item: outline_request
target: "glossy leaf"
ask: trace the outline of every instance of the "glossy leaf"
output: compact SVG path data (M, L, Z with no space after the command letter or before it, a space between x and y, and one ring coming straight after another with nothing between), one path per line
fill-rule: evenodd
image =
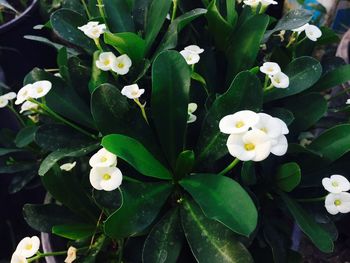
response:
M79 47L81 47L86 51L91 54L97 49L93 41L86 36L85 36L83 32L77 28L84 25L88 22L85 17L78 13L74 11L67 9L60 9L51 14L50 21L55 34L64 40Z
M350 148L350 124L342 124L344 125L339 125L331 128L327 130L314 140L308 148L311 150L318 152L323 156L323 158L330 162L335 161L341 157L345 154L349 152Z
M192 252L198 262L227 263L252 263L253 259L248 251L237 239L234 233L219 223L206 217L198 206L193 202L183 201L183 205L181 211L181 219L184 232Z
M314 86L311 90L316 92L323 91L330 89L338 85L340 85L346 82L350 81L350 65L344 65L339 67L338 67L327 73L323 76L320 79Z
M287 163L282 165L278 167L277 172L275 176L276 183L278 187L282 190L286 192L290 192L296 188L299 184L301 180L301 170L298 164L296 163L290 162L292 163Z
M26 146L33 142L34 140L35 133L37 129L37 126L27 126L19 131L15 139L15 143L17 147L21 148Z
M192 196L202 209L205 215L210 218L220 222L235 232L242 235L248 236L256 229L258 215L257 210L252 200L246 191L235 181L227 177L213 174L196 174L183 179L179 182Z
M0 156L4 156L8 154L20 152L22 152L25 150L21 149L14 149L4 148L0 148Z
M329 253L333 251L334 247L333 241L331 236L320 224L316 223L312 217L304 210L302 208L297 202L290 198L284 193L280 192L281 197L297 223L301 229L310 239L322 252Z
M151 104L152 116L159 140L165 154L171 166L174 168L177 156L183 149L187 124L187 115L189 99L190 81L190 69L183 57L177 51L164 51L154 61L152 69L152 93Z
M103 71L97 67L96 62L99 58L101 51L95 51L93 55L92 66L91 77L89 83L89 89L90 93L92 93L101 85L107 82L108 80L108 72L104 71Z
M115 33L124 32L134 32L134 25L132 17L130 8L125 0L103 0L104 8L106 16L108 26L110 31Z
M195 160L195 156L193 151L188 150L181 152L177 159L174 173L176 178L179 179L180 179L187 175L191 172L194 165Z
M288 88L281 89L275 88L265 93L264 100L266 102L287 97L293 95L297 94L309 88L318 81L320 77L322 72L322 68L319 62L315 59L311 57L299 57L291 62L283 72L288 76L290 80L290 84Z
M136 140L132 138L122 135L116 134L105 136L102 140L102 144L104 148L113 153L134 167L137 171L146 176L153 177L161 179L171 179L172 177L171 173L140 143Z
M228 153L226 143L228 136L220 132L219 127L219 123L222 118L227 115L232 114L238 111L247 109L257 111L262 107L262 88L260 82L256 76L247 71L239 74L233 81L227 92L217 98L208 112L203 123L203 127L200 134L196 153L197 153L197 164L205 164L208 160L213 161L217 160Z
M52 227L52 233L58 236L73 240L77 240L87 238L93 236L97 227L92 224L83 224L79 223L81 224L72 224L56 225Z
M121 188L123 199L123 204L120 208L107 218L104 225L104 230L107 235L113 238L126 238L138 234L151 224L157 216L161 208L166 201L172 189L172 184L156 183L144 183L124 182Z
M182 247L184 239L184 236L182 231L180 219L180 215L178 209L174 209L165 216L153 227L146 240L143 248L142 257L143 258L142 263L176 263Z

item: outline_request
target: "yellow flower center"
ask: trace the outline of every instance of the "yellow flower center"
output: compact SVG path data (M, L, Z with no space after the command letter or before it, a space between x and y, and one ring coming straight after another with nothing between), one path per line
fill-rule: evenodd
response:
M109 61L108 59L104 61L104 65L107 66L110 64L110 59Z
M102 156L100 160L101 162L105 162L109 159L108 158L104 156L103 157Z
M333 187L338 187L339 185L340 184L336 181L333 181L332 184Z
M242 121L238 121L235 126L237 127L235 128L240 128L244 126L246 124Z
M136 96L138 95L138 91L133 91L132 90L131 95Z
M124 68L124 64L122 63L118 63L117 67L118 65L118 68Z
M337 206L341 205L342 202L340 202L342 201L338 199L334 201L334 205Z
M275 82L279 84L281 83L281 80L279 78L275 78Z
M259 129L265 133L269 132L268 131L266 127L262 127L264 128Z
M33 246L32 244L27 244L25 247L26 250L31 250Z
M37 90L38 93L42 93L44 91L42 87L38 87Z
M111 179L111 175L107 173L106 172L103 176L103 180L106 180L107 181Z
M255 145L251 143L248 143L244 145L245 150L250 151L254 150L255 149Z

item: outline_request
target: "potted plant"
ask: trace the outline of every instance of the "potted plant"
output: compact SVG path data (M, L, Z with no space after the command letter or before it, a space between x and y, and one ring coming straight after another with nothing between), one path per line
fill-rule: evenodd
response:
M275 1L199 1L119 1L99 0L89 5L84 1L68 8L59 9L50 16L52 31L67 44L58 51L56 72L35 68L24 79L23 88L15 95L6 93L0 99L6 107L13 109L23 126L11 145L3 149L2 156L6 164L2 169L14 173L33 174L52 197L50 204L25 204L23 212L27 223L36 230L65 238L67 242L61 250L42 252L38 236L27 237L20 241L11 262L31 262L53 256L60 256L59 262L207 262L301 262L301 256L291 240L293 228L297 225L319 251L332 254L336 234L335 221L347 215L350 184L346 177L350 146L350 125L346 123L323 123L323 117L335 109L329 109L325 93L337 85L349 80L348 66L334 64L328 72L311 54L318 47L338 40L330 30L309 24L311 15L301 10L292 10L278 21L265 14L266 9Z

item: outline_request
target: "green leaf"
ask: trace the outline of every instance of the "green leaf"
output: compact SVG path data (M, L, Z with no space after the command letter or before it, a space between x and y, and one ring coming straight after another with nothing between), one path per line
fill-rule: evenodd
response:
M123 199L123 204L120 208L107 218L104 225L104 230L107 235L113 238L124 238L136 235L146 228L154 221L163 205L166 201L170 193L173 186L171 184L157 183L144 183L124 182L121 188Z
M265 93L264 100L266 102L287 97L293 95L297 94L309 88L318 81L322 73L322 68L319 62L315 59L311 57L299 57L291 62L283 72L288 76L290 80L290 84L288 88L281 89L275 88Z
M284 108L280 108L276 107L277 108L272 108L266 111L271 115L271 116L276 117L284 121L287 125L288 127L295 119L295 118L292 112Z
M213 35L215 42L216 46L221 50L224 51L227 46L229 37L233 28L221 15L218 9L216 4L216 0L212 0L207 8L208 10L206 17L208 22L209 32Z
M81 183L76 176L73 176L69 173L63 173L56 164L45 176L41 177L42 182L44 187L51 195L55 199L71 210L72 212L77 214L81 216L91 223L96 223L98 218L99 212L98 208L91 201L88 194L84 189Z
M8 187L8 192L11 194L18 193L28 185L29 187L27 188L30 188L29 183L31 183L33 179L37 177L37 171L35 170L30 170L32 171L21 172L14 175Z
M155 53L154 57L156 57L160 52L171 49L175 48L177 46L179 34L184 28L186 26L190 23L195 19L207 13L207 9L197 8L183 14L172 21L167 31Z
M108 26L110 31L113 32L117 33L122 32L134 32L135 30L130 8L129 7L125 0L103 0L104 8L106 16Z
M256 60L256 58L260 49L260 45L264 34L269 22L269 16L263 14L261 15L255 15L246 20L243 24L230 34L228 41L228 46L225 51L228 62L228 72L227 78L229 84L240 71L251 69Z
M322 252L329 253L333 251L334 247L333 241L331 236L320 224L316 223L312 217L304 210L302 208L299 204L282 192L279 193L290 212L301 229L310 239L316 247L320 249Z
M255 169L255 162L251 161L247 161L242 163L241 176L243 184L248 185L252 185L256 184L257 181Z
M308 129L313 125L319 121L323 117L324 117L327 112L328 107L327 102L323 96L317 93L310 93L290 100L286 103L285 107L290 110L293 114L295 118L290 128L294 131L304 131ZM304 114L307 112L309 114Z
M190 150L186 150L179 154L179 155L176 162L174 174L175 176L175 178L180 179L187 175L191 172L194 165L195 157L194 152Z
M8 154L20 152L26 151L23 149L14 149L4 148L0 148L0 156L4 156Z
M345 154L349 152L350 148L350 124L343 124L331 128L327 130L323 133L311 143L308 148L311 150L318 152L322 155L324 159L330 162L335 161L341 157Z
M180 217L178 209L174 209L165 216L153 227L146 240L144 244L142 255L142 263L176 263L182 247L184 238L181 227Z
M189 192L202 209L205 215L210 218L220 222L235 232L242 235L248 236L256 229L258 215L257 210L252 200L246 191L235 181L227 177L213 174L196 174L181 180L179 183Z
M183 149L186 133L190 84L190 68L182 56L176 51L164 51L154 61L152 69L152 95L151 102L152 116L160 143L171 166L174 168L177 156Z
M183 206L181 210L181 219L184 232L193 254L198 262L225 263L252 263L253 260L249 252L237 239L234 233L219 223L206 217L201 210L193 201L189 202L185 200L183 202Z
M236 2L235 0L226 0L226 5L227 21L230 25L235 26L237 22L238 16L235 6Z
M54 204L46 204L42 205L32 204L25 204L23 208L23 212L24 218L28 225L34 229L41 232L51 233L51 230L54 225L67 224L75 223L83 220L74 214L65 207Z
M65 224L63 225L56 225L52 227L52 233L58 236L73 240L77 240L87 238L93 236L95 232L96 228L96 226L89 224Z
M290 11L280 19L273 29L271 30L266 31L265 35L264 36L264 42L268 42L267 41L270 37L270 36L276 32L283 30L292 30L300 27L304 25L309 22L312 18L312 14L303 9L295 9L297 10L292 10Z
M276 183L278 187L282 190L286 192L290 192L296 188L299 184L301 180L301 170L298 164L293 162L289 163L287 163L282 165L278 167L277 172L275 176Z
M145 31L146 49L146 53L150 49L159 32L162 27L167 15L169 12L171 6L172 0L161 0L163 1L156 0L152 0L149 5L146 19L145 24Z
M137 170L137 171L146 176L162 179L171 179L172 177L171 173L140 143L136 140L132 138L122 135L116 134L105 136L102 140L102 144L104 148L113 153L128 163Z
M321 27L322 35L317 41L316 45L329 45L334 43L338 43L340 40L340 39L336 32L331 29L332 28L325 27Z
M338 85L340 85L346 82L350 81L350 65L344 65L339 67L338 67L331 71L326 73L325 75L321 77L317 83L310 89L313 91L318 92L327 90L332 88Z
M199 138L196 152L198 157L197 162L198 165L205 164L209 160L212 162L222 157L228 153L226 142L228 136L220 132L219 127L219 123L222 118L227 115L232 114L240 110L247 109L257 111L262 107L262 88L259 79L253 74L247 71L237 74L237 76L233 81L227 92L217 98L208 112L203 123L203 127Z
M21 162L17 163L5 166L0 166L0 174L14 174L20 172L29 171L37 168L37 164L35 163L28 163Z
M84 156L98 149L99 148L99 144L90 144L88 145L75 147L65 148L61 148L51 153L41 162L40 167L38 172L40 176L43 176L49 172L49 171L57 162L66 157L79 157Z
M91 76L89 83L89 89L90 93L92 93L102 84L106 83L108 80L108 72L104 71L103 71L97 67L96 62L99 58L101 51L95 51L93 55L92 65L92 69Z
M113 34L107 31L104 35L104 39L105 43L111 45L121 54L127 54L131 59L133 63L137 63L143 59L144 58L146 45L145 40L144 40L134 33L128 32L119 33Z
M84 33L77 28L84 25L88 22L85 17L78 13L74 11L67 9L62 8L56 11L51 15L50 20L54 33L59 37L68 42L82 48L87 52L91 54L97 49L94 43L91 39L84 35Z

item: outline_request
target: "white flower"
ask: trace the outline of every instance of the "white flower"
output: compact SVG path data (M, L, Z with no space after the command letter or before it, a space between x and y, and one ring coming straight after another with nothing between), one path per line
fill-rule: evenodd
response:
M273 117L267 114L263 113L258 113L259 119L259 121L254 125L253 129L257 129L262 131L266 133L271 139L274 139L278 137L282 134L282 127L280 121Z
M261 2L261 0L245 0L242 2L246 5L253 7L257 7Z
M345 192L350 190L350 184L348 180L344 176L340 175L333 175L329 178L323 178L322 183L322 184L327 191L331 193L338 193Z
M38 237L36 236L32 236L34 237L26 237L21 240L18 245L16 249L15 254L21 255L25 257L25 258L29 258L33 256L38 252L40 245L40 241Z
M306 28L307 27L309 26L309 23L306 23L306 24L298 28L291 30L294 32L300 33L299 34L303 32Z
M90 182L93 187L98 190L112 191L119 187L121 185L122 181L122 174L120 170L116 167L96 167L91 169L90 174Z
M277 1L271 0L261 0L262 6L265 7L269 6L270 5L276 5L279 3Z
M267 75L272 76L282 71L280 67L277 63L273 62L266 62L260 67L260 71L263 73Z
M204 49L203 49L196 45L190 45L186 47L185 46L184 50L187 50L194 53L198 54L198 55L204 52Z
M29 93L30 89L32 88L32 84L28 84L26 85L20 89L18 93L17 94L17 100L15 102L16 105L22 104L25 101L30 98Z
M288 142L286 136L282 135L281 134L278 138L274 139L271 140L272 147L271 148L271 153L277 156L282 156L287 153L288 147Z
M9 100L11 100L15 99L17 95L16 94L15 92L10 92L3 95L3 96Z
M328 212L333 215L335 215L339 213L349 213L350 211L350 193L344 192L340 192L342 193L332 193L328 194L325 200L325 207Z
M144 95L145 90L143 89L139 89L139 86L137 84L133 84L133 85L124 86L122 90L121 91L122 95L123 95L130 99L138 99L143 93Z
M76 257L77 249L75 247L71 246L70 246L67 252L67 256L65 260L63 261L66 263L72 263L75 259L76 261Z
M9 102L9 100L3 95L1 96L0 97L0 108L3 108L7 106Z
M288 88L289 84L289 77L285 74L282 72L280 72L272 76L270 76L271 81L274 87L279 88Z
M89 22L89 23L80 27L77 28L82 31L83 31L85 35L92 39L98 39L102 33L103 34L106 30L106 25L104 24L100 24L97 22Z
M183 50L181 51L180 52L180 53L184 58L186 61L188 65L192 65L198 63L200 59L200 56L196 53L193 52L189 50Z
M26 111L33 110L35 110L39 108L39 107L40 106L35 103L28 101L24 102L21 106L20 114L21 113L22 113Z
M229 152L232 156L237 158L242 161L261 161L265 159L269 156L271 148L271 141L269 137L263 132L259 130L250 130L243 134L232 134L228 137L227 145Z
M350 99L347 99L346 104L349 105L350 105Z
M44 80L40 80L42 81L38 81L32 84L31 88L29 90L29 97L32 98L37 99L45 96L50 91L52 87L52 83L50 81Z
M234 114L225 116L225 117L220 120L219 127L221 132L227 134L236 134L243 133L249 130L249 129L257 124L259 120L259 115L256 113L252 111L248 110L244 110L242 111L237 112Z
M120 75L124 75L128 73L132 64L132 62L129 56L125 54L120 56L119 56L115 59L112 62L111 69L115 72Z
M12 256L10 263L26 263L28 262L26 258L22 255L18 254L15 252Z
M76 166L76 162L72 162L74 163L66 163L60 166L60 168L61 170L69 172L70 171Z
M115 166L117 163L117 156L112 153L111 153L104 148L102 148L90 158L89 163L91 167L108 167Z
M313 25L308 25L305 29L305 33L308 38L312 41L318 41L316 40L322 36L322 32L317 26Z
M275 117L274 119L279 122L281 126L281 130L283 135L289 134L289 130L287 125L284 121L280 119Z
M188 108L188 114L187 123L192 123L196 121L197 120L197 116L193 114L197 109L197 107L198 107L196 103L189 103Z
M112 65L116 59L116 56L111 52L102 52L101 54L100 52L99 58L96 62L96 67L104 71L108 71L112 69Z

